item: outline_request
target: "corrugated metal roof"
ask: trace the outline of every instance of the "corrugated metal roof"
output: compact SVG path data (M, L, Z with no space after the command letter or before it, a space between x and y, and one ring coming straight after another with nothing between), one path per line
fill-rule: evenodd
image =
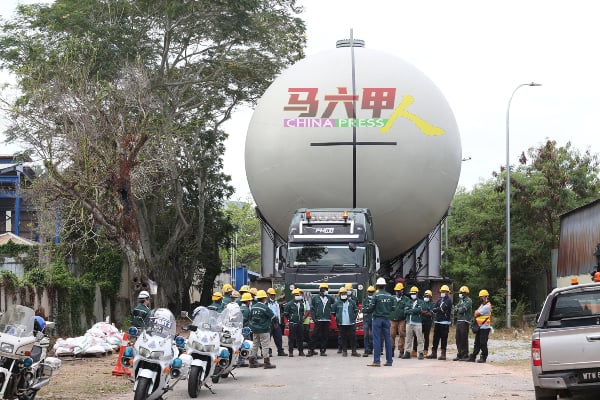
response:
M600 199L573 210L560 216L560 232L557 269L557 276L561 277L573 275L577 275L589 273L596 265L596 258L594 254L596 249L596 245L600 243Z

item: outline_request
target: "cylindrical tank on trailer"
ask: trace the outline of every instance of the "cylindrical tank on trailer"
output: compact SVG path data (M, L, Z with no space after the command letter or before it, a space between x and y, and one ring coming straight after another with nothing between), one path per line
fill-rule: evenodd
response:
M444 215L454 195L460 174L462 152L457 124L448 103L434 83L415 67L396 56L363 47L339 47L304 59L282 73L260 99L250 123L246 140L245 157L247 178L254 200L265 218L278 234L285 238L293 212L298 208L349 207L371 208L376 238L383 262L409 249L428 234Z

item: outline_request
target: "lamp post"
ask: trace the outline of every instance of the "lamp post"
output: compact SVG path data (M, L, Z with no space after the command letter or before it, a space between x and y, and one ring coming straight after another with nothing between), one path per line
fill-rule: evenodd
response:
M519 84L514 90L509 100L506 115L506 291L507 289L506 298L506 327L511 328L511 263L510 256L511 258L510 235L510 173L509 150L509 120L510 106L513 98L518 89L524 86L540 86L542 85L531 81L531 83Z

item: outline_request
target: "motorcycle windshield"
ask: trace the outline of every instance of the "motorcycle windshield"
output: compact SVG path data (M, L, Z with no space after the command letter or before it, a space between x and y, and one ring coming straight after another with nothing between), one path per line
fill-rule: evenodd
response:
M146 333L159 336L165 338L169 336L176 336L176 323L175 318L173 314L170 310L163 308L158 309L154 310L148 320L146 328Z
M242 329L243 325L243 316L238 304L234 303L229 303L225 309L220 313L219 317L221 320L221 324L225 327Z
M205 330L209 330L213 332L221 332L222 328L220 317L219 313L214 310L210 310L205 307L198 307L194 313L192 324L199 329Z
M5 312L0 318L0 332L19 337L33 336L35 314L32 308L20 305L10 305Z

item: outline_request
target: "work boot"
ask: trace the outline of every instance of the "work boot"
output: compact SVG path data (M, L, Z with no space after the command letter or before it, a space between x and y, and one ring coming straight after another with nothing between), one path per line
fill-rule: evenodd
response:
M433 350L432 349L431 354L427 355L426 359L437 359L437 350Z
M427 356L428 354L428 350L424 350L423 352L424 356Z
M455 361L460 361L462 358L461 354L459 354L457 353L456 357L452 360Z
M348 355L347 350L342 350L342 355L343 357L347 357Z
M288 356L287 352L286 354L284 350L280 350L282 351L278 351L278 356ZM291 352L290 353L291 355Z
M304 351L302 350L299 351L299 356L304 357L305 355Z
M338 348L338 349L337 353L340 354L343 352L342 348Z
M270 363L270 359L271 358L267 357L265 358L264 359L264 369L272 369L276 368L276 366Z
M407 351L399 358L404 359L410 359L411 357L411 356L410 352Z
M326 352L323 350L320 351L320 356L327 356Z
M309 349L306 355L306 357L311 357L315 354L314 350L311 350Z
M358 357L362 356L355 350L352 350L351 355L353 357Z
M264 366L264 364L258 362L256 357L250 359L250 364L249 368L256 368Z
M438 360L446 360L446 350L441 350L441 354L438 358Z
M414 351L414 349L411 353L411 357L417 357L417 351Z
M293 357L293 351L289 351L289 357Z
M480 356L480 357L477 361L477 363L484 363L486 362L486 358L482 356Z
M368 351L365 351L362 356L363 357L370 357L368 356L372 354L372 353Z
M467 361L470 362L475 362L476 356L475 354L471 354L468 359Z
M421 353L418 353L418 360L422 360L424 359L424 355L423 352L419 352Z

